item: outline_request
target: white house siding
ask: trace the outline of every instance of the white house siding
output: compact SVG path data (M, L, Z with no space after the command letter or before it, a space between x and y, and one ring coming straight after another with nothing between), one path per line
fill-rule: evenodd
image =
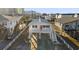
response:
M44 19L39 21L39 19L37 20L35 22L35 20L30 23L29 26L29 38L31 38L32 33L39 33L39 37L40 39L40 35L43 34L49 34L50 38L48 39L51 39L53 41L57 41L56 35L57 34L53 31L52 26L49 22L46 22L48 21ZM47 29L45 28L39 29L41 28L39 27L44 25L48 25L51 26ZM37 25L37 28L34 28L32 27L33 25Z
M9 16L3 15L3 17L4 17L9 20L6 22L8 24L3 26L5 27L9 30L10 34L12 34L17 23L18 21L19 23L19 19L20 20L22 16Z

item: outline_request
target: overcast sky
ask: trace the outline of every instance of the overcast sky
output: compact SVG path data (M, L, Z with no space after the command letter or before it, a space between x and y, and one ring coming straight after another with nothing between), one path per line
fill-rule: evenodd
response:
M34 11L42 13L79 13L79 8L27 8L24 10L29 11Z

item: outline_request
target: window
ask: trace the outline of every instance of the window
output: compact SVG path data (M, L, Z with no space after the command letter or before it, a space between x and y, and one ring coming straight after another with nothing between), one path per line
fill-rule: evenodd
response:
M43 25L43 28L49 28L51 26L47 25Z
M65 25L65 27L69 27L69 25Z
M49 28L51 26L47 25L46 24L46 28Z
M77 29L79 29L79 25L77 25Z
M79 28L79 25L78 26Z
M37 28L37 25L34 25L31 27L36 28Z
M64 27L64 30L69 30L69 28L70 28L68 24L67 23Z
M43 25L43 28L45 28L45 25Z

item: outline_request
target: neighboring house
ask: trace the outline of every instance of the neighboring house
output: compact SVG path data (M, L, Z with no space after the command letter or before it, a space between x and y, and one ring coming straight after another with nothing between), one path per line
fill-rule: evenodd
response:
M17 23L19 23L19 19L20 20L22 16L8 16L2 15L7 19L8 19L7 25L5 26L10 32L10 34L12 34Z
M51 20L51 14L42 14L41 17L47 20Z
M0 16L0 25L5 26L7 25L8 19L1 15Z
M57 21L63 24L66 23L78 20L79 18L79 16L75 17L75 14L62 14L61 18L58 18Z
M55 25L58 25L56 26L60 27L61 30L63 26L64 29L63 25L67 23L70 23L71 25L71 22L79 20L79 14L75 15L76 14L61 14L61 18L58 18L56 19L57 21ZM75 25L74 22L72 27ZM71 28L70 26L69 28Z
M18 23L22 16L10 16L4 15L0 15L0 23L2 26L7 28L9 36L10 34L11 36L13 32L17 23Z
M1 15L0 16L0 40L5 39L7 35L7 28L5 26L7 25L8 19L7 19Z
M30 22L28 26L29 26L29 38L31 38L32 34L37 33L38 33L39 37L39 39L43 38L42 35L45 34L50 37L47 38L54 40L52 41L57 41L55 33L53 30L52 26L47 20L43 19L39 19L41 18L37 19L33 19L32 22Z

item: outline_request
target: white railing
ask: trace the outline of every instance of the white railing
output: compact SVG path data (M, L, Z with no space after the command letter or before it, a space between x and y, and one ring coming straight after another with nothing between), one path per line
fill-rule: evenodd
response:
M73 50L73 49L62 37L57 34L57 36L65 43L63 44L67 44L66 45L69 49Z

